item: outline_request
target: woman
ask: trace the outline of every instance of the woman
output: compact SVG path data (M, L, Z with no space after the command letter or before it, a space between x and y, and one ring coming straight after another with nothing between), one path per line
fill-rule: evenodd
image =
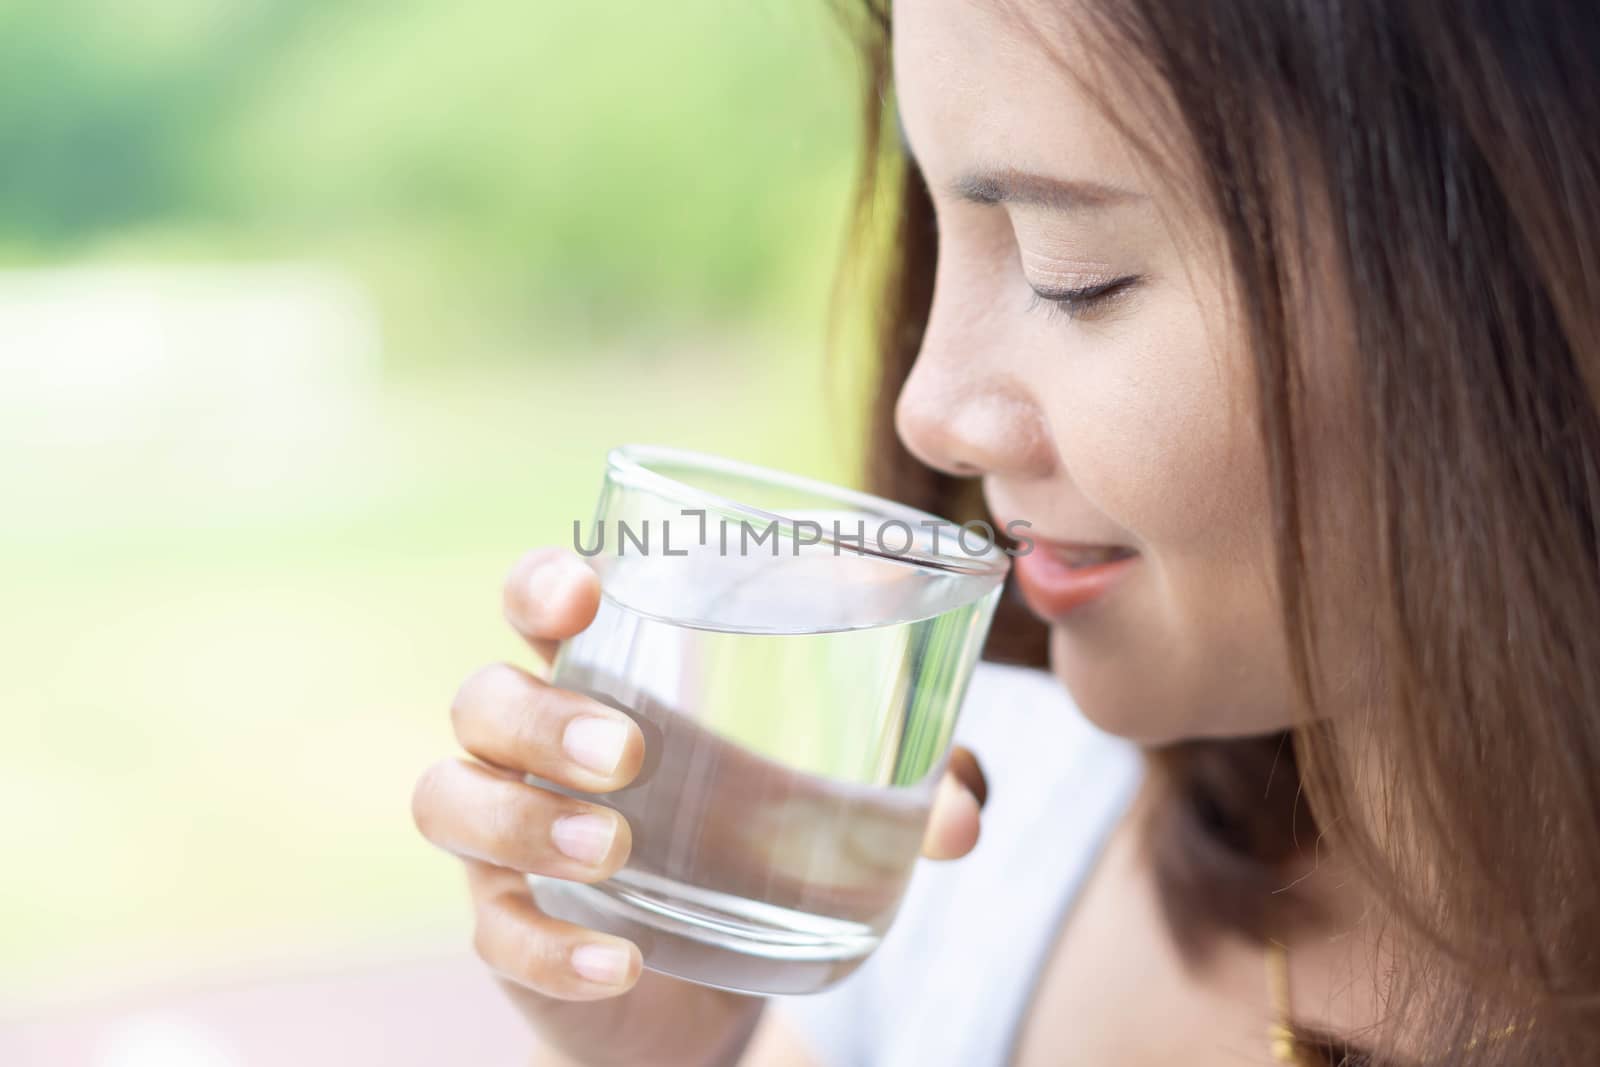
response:
M458 734L478 762L441 763L419 785L415 813L426 836L466 858L478 911L478 946L547 1044L577 1063L1552 1064L1600 1063L1600 128L1600 24L1579 2L1332 0L903 0L866 16L871 179L893 179L897 212L884 282L883 394L872 452L880 491L951 517L1027 518L1039 545L1014 572L1033 620L1005 608L995 627L992 658L1048 664L1094 730L1024 670L991 666L974 685L962 726L989 779L964 755L953 762L924 851L940 857L969 851L986 794L983 841L966 861L924 869L882 950L834 991L774 1006L641 973L632 945L539 916L518 872L597 880L624 862L629 832L619 819L520 784L524 770L592 791L617 787L639 767L642 740L619 715L504 666L475 676L455 704ZM508 617L544 654L593 615L596 583L575 559L534 553L507 584ZM876 143L890 47L902 157ZM886 198L866 194L863 235Z

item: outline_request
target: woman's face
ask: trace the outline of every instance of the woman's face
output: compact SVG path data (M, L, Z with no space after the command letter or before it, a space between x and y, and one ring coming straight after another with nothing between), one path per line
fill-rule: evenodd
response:
M1118 85L1093 81L1081 47L1057 25L1072 12L1059 0L1026 0L1008 5L955 0L895 0L895 78L903 131L936 205L941 242L929 331L896 410L899 434L921 460L956 474L979 475L998 523L1025 519L1036 547L1015 560L1018 582L1034 610L1051 623L1052 666L1091 719L1109 731L1147 743L1262 732L1288 725L1292 690L1272 576L1271 522L1263 451L1256 430L1249 356L1228 320L1229 289L1212 224L1138 158L1079 79L1115 105Z

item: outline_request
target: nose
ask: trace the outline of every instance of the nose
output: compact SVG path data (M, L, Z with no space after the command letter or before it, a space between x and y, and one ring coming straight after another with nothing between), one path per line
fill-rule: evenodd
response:
M998 344L976 345L961 340L961 333L941 323L937 299L920 352L900 392L895 409L896 432L908 450L924 464L957 477L1008 475L1019 477L1044 477L1055 467L1055 451L1043 411L1029 384L1009 369Z

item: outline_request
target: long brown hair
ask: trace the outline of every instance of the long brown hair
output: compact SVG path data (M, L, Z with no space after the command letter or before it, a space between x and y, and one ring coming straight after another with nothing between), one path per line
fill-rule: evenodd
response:
M1582 2L1459 0L1100 0L1086 23L1169 112L1223 236L1251 351L1277 543L1276 578L1295 677L1298 727L1285 735L1176 745L1153 754L1167 793L1153 836L1158 877L1174 932L1190 952L1221 930L1259 938L1287 916L1311 920L1282 889L1284 864L1321 832L1362 871L1405 936L1387 1013L1435 1063L1576 1065L1600 1063L1600 231L1600 21ZM892 406L916 356L931 302L938 238L926 187L885 130L892 110L886 1L853 9L865 64L867 133L851 260L839 290L873 300L879 368L868 451L872 487L949 518L983 517L975 486L921 466L897 440ZM1313 238L1328 243L1350 330L1353 398L1346 432L1359 451L1362 485L1338 518L1338 537L1371 567L1370 627L1383 678L1381 706L1329 717L1320 670L1337 580L1318 568L1327 504L1320 503L1304 385L1303 250ZM1044 629L1011 597L1002 604L986 656L1043 665ZM1404 1062L1389 1026L1372 1034L1384 1062ZM1315 234L1292 204L1320 203ZM1508 1040L1477 1040L1510 1027Z

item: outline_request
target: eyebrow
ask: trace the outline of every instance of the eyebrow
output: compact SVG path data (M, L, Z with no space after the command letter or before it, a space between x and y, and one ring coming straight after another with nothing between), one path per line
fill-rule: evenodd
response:
M1058 179L1007 168L995 170L980 170L960 176L951 183L950 190L957 197L978 204L1016 203L1064 212L1108 207L1144 199L1143 195L1113 186L1094 182Z
M1113 186L1094 182L1057 179L1007 168L991 170L978 170L959 177L949 187L954 196L969 202L988 205L1011 203L1038 206L1057 211L1069 211L1104 207L1144 199L1142 195ZM900 148L906 158L919 168L900 114L897 109L894 118Z

